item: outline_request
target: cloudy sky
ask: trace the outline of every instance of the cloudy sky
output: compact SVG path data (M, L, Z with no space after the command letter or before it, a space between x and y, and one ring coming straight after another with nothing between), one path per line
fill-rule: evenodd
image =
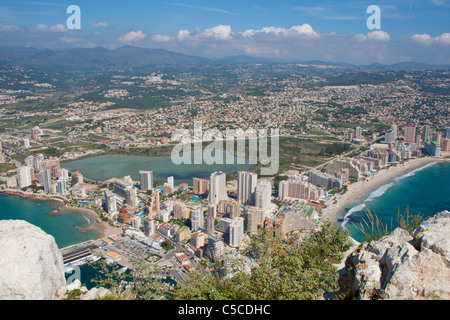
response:
M359 65L378 62L388 64L407 61L450 64L450 0L393 0L347 1L329 0L323 1L279 0L229 0L225 1L207 0L132 0L123 1L85 0L56 0L40 1L0 0L0 45L15 45L57 49L103 46L112 49L127 45L164 49L213 58L237 55L245 55L274 58L290 61L319 60L348 62ZM69 5L76 5L80 8L81 30L68 30L67 20L72 15L66 12ZM372 15L366 11L371 4L380 7L381 29L368 29L366 21Z

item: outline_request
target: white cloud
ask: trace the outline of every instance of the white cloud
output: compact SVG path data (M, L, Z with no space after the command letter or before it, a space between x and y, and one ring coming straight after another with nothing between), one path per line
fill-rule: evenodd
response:
M390 35L386 32L380 30L377 30L370 32L365 35L363 34L356 34L354 37L356 40L360 42L368 40L385 42L390 40Z
M46 32L65 32L66 30L63 24L58 24L54 26L47 26L43 24L39 24L36 26L36 30Z
M152 36L152 40L159 42L167 42L172 40L173 38L170 37L170 36L158 34L156 34Z
M131 43L138 42L144 39L147 36L140 30L138 31L132 31L128 33L123 36L119 37L119 41L125 43Z
M242 37L251 37L260 34L273 35L279 37L297 37L299 36L303 38L318 38L320 35L313 29L311 25L307 24L299 25L293 26L288 29L281 27L276 27L272 26L268 27L264 27L259 30L247 30L242 33Z
M273 34L278 36L281 35L286 36L287 34L287 29L280 27L276 27L270 26L272 27L264 27L260 30L256 31L257 32L269 34Z
M0 24L0 31L16 31L20 29L20 28L15 25L4 25Z
M450 33L444 33L438 36L434 37L433 37L427 34L414 34L411 38L413 41L421 44L424 45L438 44L448 46L446 45L450 45Z
M231 39L232 35L232 31L230 26L228 25L220 25L209 29L207 29L203 32L204 36L218 40L226 40Z
M255 30L250 29L245 31L242 34L243 37L245 38L254 36L255 32Z
M390 35L386 32L380 30L376 30L367 34L367 38L370 40L381 41L389 41L390 39Z
M450 33L445 33L441 34L442 35L436 37L437 42L445 45L450 45Z
M311 25L307 24L302 24L304 25L292 26L290 30L296 33L295 34L295 35L304 36L312 38L318 37L318 33L315 31L314 30Z
M185 40L189 38L191 33L190 32L190 31L183 29L185 30L179 30L177 35L177 39L181 41Z
M427 34L415 34L410 38L414 41L425 45L428 45L434 42L434 38Z

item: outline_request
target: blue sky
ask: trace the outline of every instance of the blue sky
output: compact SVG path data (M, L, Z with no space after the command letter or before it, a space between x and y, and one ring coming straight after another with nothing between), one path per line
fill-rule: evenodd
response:
M217 57L242 54L283 59L288 61L317 59L349 62L354 64L381 63L392 63L404 61L420 61L434 63L450 63L450 0L435 0L305 1L283 0L279 1L233 0L224 1L204 0L130 0L126 1L82 0L60 1L54 0L42 1L0 0L0 37L3 45L21 45L51 48L89 47L102 46L112 49L125 45L159 48L208 57ZM369 15L365 11L370 4L381 7L381 30L369 30L365 24ZM67 30L66 20L71 15L66 13L67 6L74 4L81 8L81 30Z

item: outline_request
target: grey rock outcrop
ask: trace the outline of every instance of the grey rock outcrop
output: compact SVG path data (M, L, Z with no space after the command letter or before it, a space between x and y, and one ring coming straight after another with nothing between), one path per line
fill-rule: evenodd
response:
M439 299L446 300L450 299L450 211L444 211L425 221L413 232L412 236L405 230L398 228L389 235L379 240L361 244L345 261L347 282L351 297L364 300L373 299L400 300L424 300Z
M102 299L111 294L111 293L108 289L101 287L102 288L97 288L95 287L89 290L84 286L83 287L80 281L81 280L75 279L71 284L67 285L66 297L69 292L75 290L80 290L79 300L89 300Z
M43 300L60 299L64 295L66 288L66 284L64 273L63 258L55 242L54 238L46 233L41 229L25 221L19 220L4 220L0 222L0 299L5 300Z

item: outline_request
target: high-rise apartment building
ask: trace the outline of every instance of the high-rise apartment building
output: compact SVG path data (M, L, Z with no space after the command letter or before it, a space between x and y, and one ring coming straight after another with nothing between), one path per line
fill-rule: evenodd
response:
M264 210L268 209L271 203L271 199L272 187L270 181L264 180L259 180L257 183L255 191L255 206Z
M234 219L233 220L229 227L229 245L232 247L238 247L241 245L244 234L244 220L242 217L238 217Z
M220 261L225 252L224 249L224 245L223 238L216 234L214 234L209 236L207 244L206 253L210 260L214 262L216 262Z
M209 194L208 198L210 203L214 204L218 204L221 200L225 200L228 199L226 187L226 174L220 171L218 172L214 172L210 177L210 187Z
M244 229L252 234L257 232L258 218L259 210L263 210L262 209L251 206L246 206L244 209Z
M189 211L188 209L184 203L180 201L175 201L174 206L173 204L174 218L177 219L188 219L189 217Z
M136 189L133 187L131 188L127 188L125 192L125 201L128 206L133 207L137 207L138 205L138 201Z
M388 143L393 143L396 139L395 134L393 130L387 130L387 131L385 135L385 142Z
M226 215L233 219L234 218L240 216L241 212L241 206L236 200L232 199L229 199L225 200L221 200L218 205L217 208L218 212L223 215Z
M213 204L208 204L208 215L213 216L211 217L215 218L217 217L218 207L217 205Z
M116 196L111 191L107 190L104 193L104 199L105 211L111 216L117 213L117 209Z
M393 133L394 135L394 139L397 139L398 129L397 125L396 124L392 124L390 128L390 129Z
M362 136L362 128L358 126L358 127L355 128L354 133L354 138L356 139L360 139Z
M36 126L32 128L31 135L32 140L36 141L40 140L40 136L41 132L38 126Z
M67 179L63 177L61 177L57 179L57 193L60 195L65 195L67 188Z
M254 198L256 189L257 179L257 174L244 171L239 171L237 177L237 189L238 197L237 199L239 203L243 204L247 204L254 205Z
M115 181L114 180L113 188L113 192L120 197L124 198L125 200L126 196L126 190L131 189L133 186L131 179L128 177L123 178L125 179L119 179Z
M158 190L154 190L150 196L148 197L146 211L147 212L149 216L154 217L160 210L160 199L159 192Z
M72 184L84 183L83 175L80 172L76 171L72 173Z
M430 140L430 126L428 125L424 125L423 127L422 140L425 144L425 142L429 142Z
M443 139L450 139L450 127L446 127L444 130L444 134Z
M210 180L193 177L193 192L196 194L204 194L208 192L209 190L210 184Z
M140 183L140 190L145 192L153 189L153 172L151 171L139 171Z
M143 230L145 235L148 236L155 234L155 229L156 231L154 220L150 218L147 217L143 219Z
M432 135L431 141L433 141L437 143L437 144L441 144L441 133L437 132L433 132Z
M404 141L407 142L413 143L415 142L416 132L416 126L411 124L409 124L405 126L404 131Z
M448 152L446 151L450 151L450 139L442 139L442 142L441 151Z
M215 225L215 221L214 217L208 214L205 218L205 233L210 234L210 235L214 233Z
M197 205L193 208L192 212L191 223L191 230L196 231L201 230L199 229L204 230L205 226L205 219L203 211L203 207L201 205Z
M17 181L18 187L21 189L30 186L32 183L32 179L31 170L33 170L33 168L28 166L22 166L17 169Z
M284 180L279 183L279 197L283 199L290 197L294 198L298 198L308 200L318 200L320 193L319 188L312 184L307 182L302 181Z
M51 169L49 168L42 171L42 183L44 190L45 193L49 193L50 191L51 186L52 182L51 175Z
M174 178L173 176L169 176L167 179L167 183L171 186L172 189L174 189Z

